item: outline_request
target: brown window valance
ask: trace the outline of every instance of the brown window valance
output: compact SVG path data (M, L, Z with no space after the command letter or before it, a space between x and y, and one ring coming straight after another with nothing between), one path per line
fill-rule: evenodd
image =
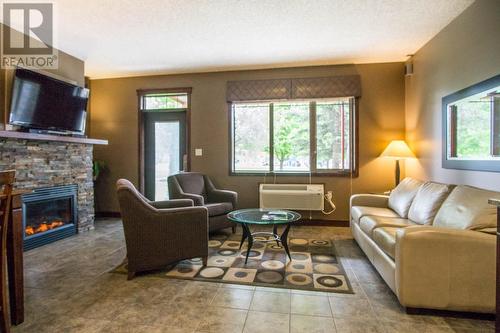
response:
M227 84L227 102L261 100L286 99L299 99L322 98L343 97L350 96L357 97L361 96L361 84L359 75L350 75L346 76L338 76L314 78L284 79L257 80L235 81L229 81Z

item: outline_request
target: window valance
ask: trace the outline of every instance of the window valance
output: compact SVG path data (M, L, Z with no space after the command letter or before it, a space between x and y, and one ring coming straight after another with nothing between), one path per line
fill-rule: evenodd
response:
M260 100L291 99L329 98L350 96L357 97L361 97L361 84L359 75L348 75L344 76L339 76L312 78L286 79L253 80L237 81L231 81L227 82L227 102Z

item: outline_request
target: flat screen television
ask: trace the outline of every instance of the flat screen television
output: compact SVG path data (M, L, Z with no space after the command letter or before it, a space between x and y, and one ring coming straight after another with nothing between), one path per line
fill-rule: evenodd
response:
M24 128L62 132L69 132L81 134L85 133L86 113L86 109L90 90L26 69L16 68L13 83L9 122L11 124L20 126Z

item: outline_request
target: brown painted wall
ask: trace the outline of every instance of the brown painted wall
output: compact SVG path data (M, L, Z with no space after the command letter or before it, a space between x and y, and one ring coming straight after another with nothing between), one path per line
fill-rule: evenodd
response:
M58 54L59 64L59 68L54 70L45 70L48 72L75 82L79 85L84 86L84 61L70 55L59 50ZM8 70L0 69L0 128L3 128L4 120L5 110L9 110L12 80L14 72L13 70Z
M500 189L500 173L453 170L441 168L442 141L441 98L462 89L500 73L500 46L498 34L500 30L500 1L484 1L475 2L416 53L413 60L414 74L406 80L406 119L407 139L419 158L418 161L408 161L406 171L408 175L424 179L430 179L446 183L467 184L496 190Z
M209 174L220 187L231 189L239 192L241 207L256 207L258 203L258 183L264 181L264 177L244 176L228 176L228 128L227 105L225 99L225 89L227 80L238 80L322 76L352 74L360 74L362 82L362 96L359 103L360 149L360 170L359 177L352 180L352 192L382 191L390 188L393 183L393 162L377 158L389 140L404 138L404 80L402 63L330 66L194 74L91 80L91 136L109 139L109 146L95 146L95 159L107 161L110 171L97 185L98 211L119 211L115 195L114 183L121 177L129 179L138 185L138 120L137 89L184 87L192 87L192 111L191 152L192 170ZM338 220L348 220L348 199L351 193L351 182L349 178L333 177L314 177L311 182L326 183L327 190L333 190L338 210L327 218ZM308 182L308 177L290 177L277 176L278 182ZM194 157L194 148L203 148L203 157ZM317 218L324 218L319 214L312 214ZM267 181L273 180L268 176Z

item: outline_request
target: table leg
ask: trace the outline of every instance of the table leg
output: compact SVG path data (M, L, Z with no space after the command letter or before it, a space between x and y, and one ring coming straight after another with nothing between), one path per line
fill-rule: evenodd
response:
M276 223L273 227L273 233L275 236L276 239L276 236L278 236L277 226ZM277 246L280 246L279 241L277 238L276 241Z
M11 320L13 325L20 325L24 320L24 297L23 252L23 241L22 236L24 232L22 220L22 210L20 206L15 204L17 200L13 200L14 206L9 221L7 241L7 258L9 285L9 290L11 314Z
M245 231L247 235L248 239L248 244L246 256L245 261L245 266L247 263L249 254L253 245L253 237L250 231L248 226L246 224L242 224L243 228L246 229Z
M246 225L244 224L242 224L242 237L239 248L240 250L242 246L247 237L247 232Z
M290 224L287 224L283 233L281 236L281 241L286 252L291 262L291 259L292 261L288 246L287 239L290 227Z

